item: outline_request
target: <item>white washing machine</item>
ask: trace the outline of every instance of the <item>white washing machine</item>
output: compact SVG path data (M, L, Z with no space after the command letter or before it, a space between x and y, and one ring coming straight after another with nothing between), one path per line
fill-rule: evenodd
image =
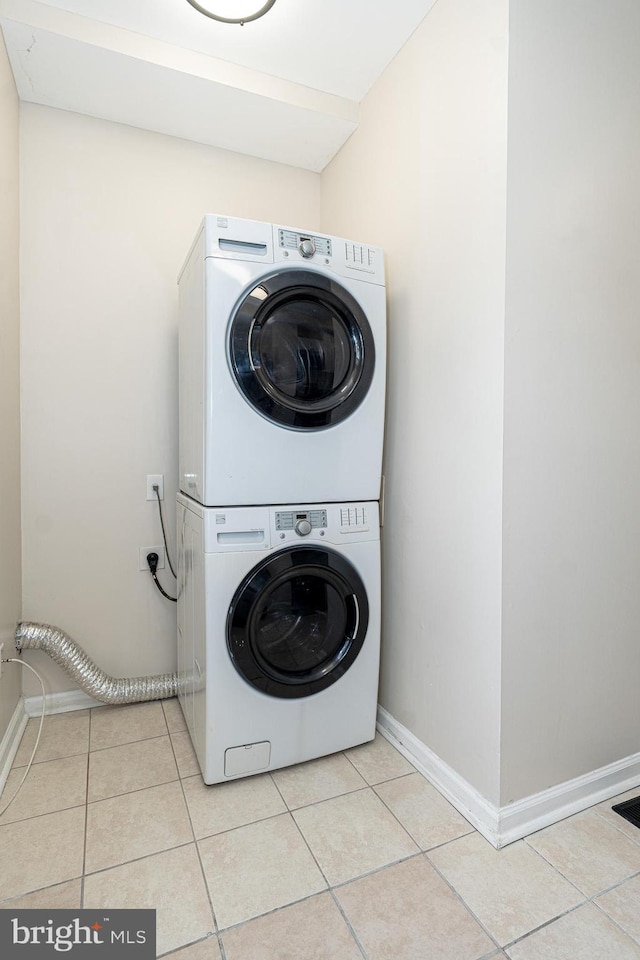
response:
M179 493L178 648L179 697L205 782L213 784L327 755L373 739L375 733L380 647L380 552L378 503L329 503L238 508L206 508Z
M264 223L211 215L204 219L179 278L180 490L205 506L379 499L380 494L384 415L386 351L386 315L383 251L339 238Z

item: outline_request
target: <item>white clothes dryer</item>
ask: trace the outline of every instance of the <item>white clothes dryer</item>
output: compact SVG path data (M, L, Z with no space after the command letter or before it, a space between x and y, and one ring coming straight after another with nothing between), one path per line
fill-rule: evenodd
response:
M178 651L179 697L205 783L213 784L327 755L373 739L375 734L380 646L380 558L378 503L329 503L243 508L206 508L180 493L177 506L179 539L178 584Z
M245 505L378 499L380 495L384 415L386 351L386 314L383 253L379 249L330 236L270 224L211 215L205 217L179 278L180 490L204 505Z

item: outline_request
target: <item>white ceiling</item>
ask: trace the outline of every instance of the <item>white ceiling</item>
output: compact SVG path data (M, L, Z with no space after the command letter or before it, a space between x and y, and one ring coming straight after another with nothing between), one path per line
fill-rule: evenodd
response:
M318 171L322 169L357 127L360 101L431 8L436 0L278 0L265 18L240 26L216 23L200 14L184 0L0 0L0 21L20 98L29 101L66 109Z

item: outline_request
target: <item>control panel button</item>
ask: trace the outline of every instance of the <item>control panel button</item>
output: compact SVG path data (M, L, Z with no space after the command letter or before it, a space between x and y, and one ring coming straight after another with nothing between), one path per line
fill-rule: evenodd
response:
M305 238L300 241L298 249L303 258L309 258L313 257L316 251L316 247L314 241L311 239Z
M296 533L300 536L306 536L310 534L312 529L312 525L308 519L301 519L296 522L295 527Z

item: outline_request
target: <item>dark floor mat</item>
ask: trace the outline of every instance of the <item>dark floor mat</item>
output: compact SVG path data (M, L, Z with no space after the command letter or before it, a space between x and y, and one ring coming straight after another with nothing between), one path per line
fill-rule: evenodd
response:
M612 806L612 810L630 822L637 827L640 828L640 796L619 804Z

